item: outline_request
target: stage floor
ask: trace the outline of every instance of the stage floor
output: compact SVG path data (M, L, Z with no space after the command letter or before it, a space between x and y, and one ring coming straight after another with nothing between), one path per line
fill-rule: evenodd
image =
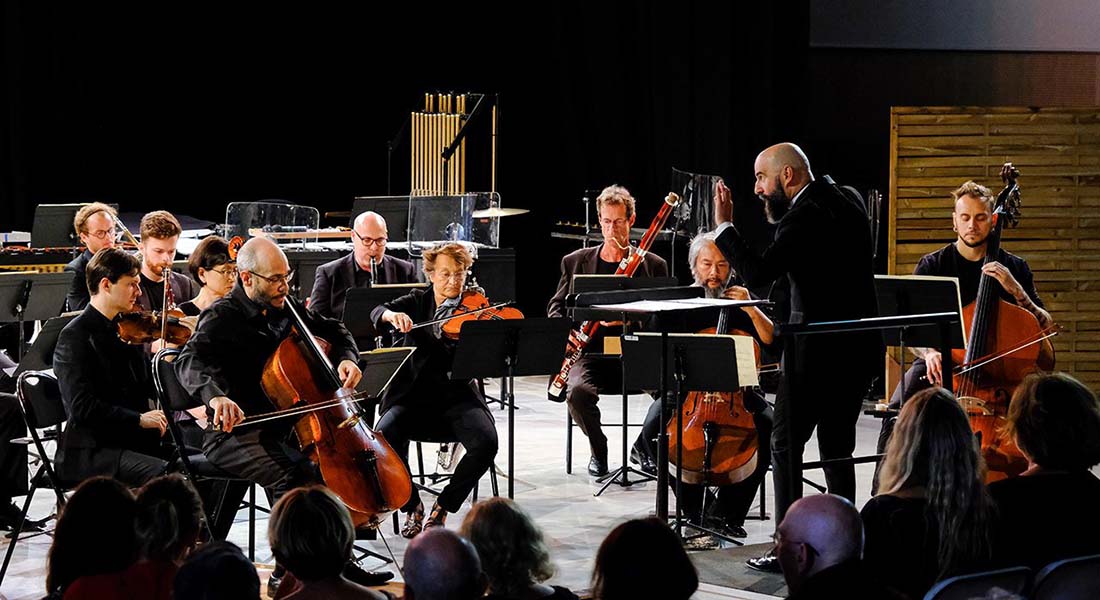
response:
M601 497L592 497L600 486L586 471L589 455L586 437L574 428L573 475L565 474L565 405L549 402L545 396L546 377L528 377L516 381L516 411L515 499L535 517L547 536L558 572L550 582L577 590L588 590L595 551L610 529L627 519L649 515L654 512L656 483L650 482L624 488L613 484ZM33 599L43 597L45 565L50 537L40 536L19 542L1 592L8 599ZM779 576L770 578L744 568L732 558L728 578L703 587L697 598L773 598L740 588L785 597ZM857 427L857 455L873 453L879 429L879 420L861 415ZM774 526L773 521L747 520L747 545L769 542ZM507 411L494 409L501 441L497 464L502 474L507 472ZM259 564L273 561L266 539L267 516L258 514L256 560ZM872 465L857 465L858 507L870 497ZM600 404L605 422L618 423L622 404L618 396L603 396ZM640 423L649 405L649 396L632 396L629 405L630 423ZM241 511L229 538L243 548L247 545L247 511ZM42 517L53 511L50 492L37 492L30 516ZM613 469L620 465L621 428L607 428ZM390 548L400 560L405 548L405 539L392 534L391 526L382 528ZM386 545L381 540L359 543L381 554L388 554ZM451 516L447 525L456 529L469 507L468 502L460 512ZM430 472L435 461L434 446L425 445L425 461ZM804 459L817 459L816 440L810 442ZM479 492L483 497L491 492L487 475L482 481ZM767 477L768 512L771 513L772 483ZM365 560L365 568L386 568L378 561ZM701 574L716 570L713 560L707 560ZM492 381L488 391L493 396L499 392L499 382ZM506 495L507 478L500 476L500 494ZM822 482L821 472L810 472L810 479ZM630 428L629 442L637 436L638 428ZM8 548L6 538L0 550ZM757 505L750 514L758 514Z

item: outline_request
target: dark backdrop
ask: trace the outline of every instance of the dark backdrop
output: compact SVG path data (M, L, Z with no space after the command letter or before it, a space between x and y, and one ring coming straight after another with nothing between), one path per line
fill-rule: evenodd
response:
M353 196L386 193L386 145L427 90L501 93L499 185L504 204L533 209L533 214L504 221L501 244L517 248L521 308L541 313L558 277L558 259L575 246L548 237L555 220L582 218L582 192L616 182L628 186L639 200L638 226L646 227L668 187L671 167L723 175L734 190L740 216L761 241L770 235L751 192L753 157L775 141L792 140L806 148L817 174L830 173L843 182L886 190L890 104L1005 104L1096 103L1095 58L1088 55L1040 90L988 85L1003 54L810 49L807 0L783 2L456 3L371 3L349 8L196 7L78 5L64 8L41 2L5 3L0 138L0 230L29 229L36 203L93 200L117 201L126 212L166 209L220 222L227 202L282 198L328 210L348 210ZM394 192L408 191L408 141L395 153ZM487 166L474 159L470 174L472 189L487 189ZM1025 61L1035 72L1050 71L1039 62Z

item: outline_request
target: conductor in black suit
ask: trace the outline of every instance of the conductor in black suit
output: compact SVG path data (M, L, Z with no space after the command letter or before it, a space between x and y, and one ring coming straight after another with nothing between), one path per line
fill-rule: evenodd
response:
M370 210L357 216L352 227L353 253L322 265L317 269L309 307L320 315L342 320L347 291L352 288L366 287L375 284L417 283L417 278L414 263L385 255L388 232L384 217Z
M617 357L594 356L602 351L603 341L606 337L619 337L622 333L621 323L606 323L589 342L587 353L580 358L570 371L567 383L566 399L572 419L589 439L591 455L588 471L592 476L602 476L608 472L608 457L607 438L601 428L601 414L597 404L601 393L617 393L621 387L621 363ZM597 211L604 243L599 246L577 250L565 256L561 262L561 274L557 290L547 306L548 317L565 317L564 303L575 274L614 274L623 260L628 256L630 230L636 220L635 201L628 190L621 186L613 185L604 189L597 199ZM647 253L635 273L636 277L664 277L668 275L668 266L665 260L653 253ZM640 436L635 445L636 449L644 448Z
M755 160L755 193L764 203L768 220L777 225L773 242L761 253L750 247L737 229L730 191L721 181L716 187L715 216L718 226L716 244L750 286L764 286L784 276L790 281L791 323L860 319L878 315L873 276L873 250L866 209L856 194L850 195L828 179L815 180L807 158L798 145L783 143L765 149ZM806 335L785 346L782 376L777 394L771 443L775 490L775 523L781 523L790 504L801 494L801 455L816 426L821 459L850 458L855 446L855 424L875 370L880 367L884 348L879 332ZM829 492L855 501L855 466L848 464L824 469ZM749 559L751 567L778 571L773 553L759 559Z

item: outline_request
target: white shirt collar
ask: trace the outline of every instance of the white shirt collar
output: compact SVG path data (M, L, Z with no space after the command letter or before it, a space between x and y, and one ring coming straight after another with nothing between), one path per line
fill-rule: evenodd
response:
M812 182L806 184L792 199L791 202L791 206L793 206L798 199L806 190L812 183Z

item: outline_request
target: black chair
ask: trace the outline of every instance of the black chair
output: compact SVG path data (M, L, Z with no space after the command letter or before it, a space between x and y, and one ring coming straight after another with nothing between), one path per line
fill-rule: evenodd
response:
M40 465L31 480L31 485L23 505L20 518L16 522L0 573L0 584L2 584L15 547L20 537L32 501L37 489L44 486L54 489L57 511L61 510L66 500L65 494L75 488L78 482L63 481L56 473L51 455L46 452L45 441L55 440L67 418L56 376L47 372L25 371L17 378L16 393L22 410L31 441L35 447ZM44 434L38 430L52 430Z
M249 480L235 476L210 463L200 449L188 447L181 426L170 414L174 411L184 411L201 406L182 387L177 378L172 363L181 351L173 348L159 350L152 360L152 374L159 404L168 417L168 429L175 451L172 462L185 477L197 486L207 481L220 486L220 495L212 507L204 506L207 521L203 524L209 534L209 524L218 522L223 510L232 509L234 513L241 508L248 507L248 560L254 560L256 511L269 512L266 508L256 506L255 485ZM224 507L225 499L230 486L247 484L249 493L248 501L236 507Z
M1031 596L1035 600L1072 600L1096 598L1100 587L1100 554L1082 557L1066 559L1051 563L1042 568L1036 577Z
M437 468L435 472L427 473L424 466L423 451L422 443L449 444L457 444L458 440L449 431L439 430L426 432L418 437L420 439L410 440L416 445L418 473L412 475L414 484L419 490L438 497L442 490L432 486L447 482L454 476L449 473L439 473ZM495 462L489 469L491 487L493 496L499 495L496 467ZM479 490L479 483L473 489L471 502L476 503L478 498ZM431 482L430 486L427 481Z
M1018 595L1023 595L1031 577L1031 570L1025 567L1015 567L1011 568L989 571L951 577L943 580L934 585L924 596L924 600L966 600L983 597L991 590L995 588Z

